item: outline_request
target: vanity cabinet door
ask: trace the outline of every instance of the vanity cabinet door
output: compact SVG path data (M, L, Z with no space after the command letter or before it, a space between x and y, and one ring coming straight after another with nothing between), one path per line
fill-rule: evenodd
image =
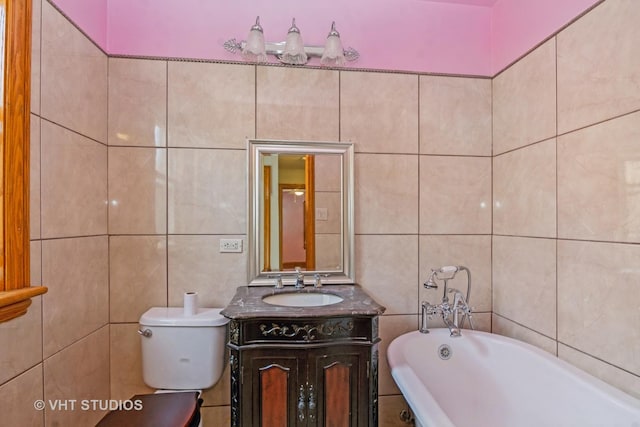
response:
M298 408L299 391L300 385L306 385L306 355L304 350L256 350L247 352L244 357L243 370L243 388L245 394L243 398L243 426L278 427L307 426L306 408ZM303 400L306 407L306 395ZM302 391L306 393L306 388Z
M311 388L308 392L309 396L309 426L343 427L351 427L368 426L369 410L369 393L367 369L370 349L360 346L336 346L317 350L310 352L308 362L309 373L308 383ZM317 400L313 406L313 396Z
M344 345L307 349L263 349L245 351L242 357L242 412L243 426L262 427L358 427L369 426L370 395L368 373L370 347Z

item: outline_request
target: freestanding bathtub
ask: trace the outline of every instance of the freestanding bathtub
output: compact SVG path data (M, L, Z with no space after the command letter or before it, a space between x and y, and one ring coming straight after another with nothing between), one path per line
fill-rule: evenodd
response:
M390 343L387 353L392 375L415 416L416 427L640 427L640 401L534 346L512 339L480 331L463 330L461 337L452 338L446 329L430 329L430 334L422 334L417 331L401 335Z

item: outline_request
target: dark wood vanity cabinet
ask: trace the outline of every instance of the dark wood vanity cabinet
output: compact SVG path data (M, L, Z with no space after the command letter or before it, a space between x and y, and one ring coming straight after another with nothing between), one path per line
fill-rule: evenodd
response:
M338 427L364 427L377 426L378 374L378 317L342 318L251 319L230 321L230 351L232 412L231 426L236 427L313 427L317 426Z

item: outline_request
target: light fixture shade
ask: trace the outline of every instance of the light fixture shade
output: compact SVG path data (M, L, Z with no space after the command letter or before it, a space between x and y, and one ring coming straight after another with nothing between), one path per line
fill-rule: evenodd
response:
M335 22L333 22L331 29L326 41L324 50L321 59L321 64L327 66L340 66L344 65L345 61L344 51L342 45L339 33L335 30Z
M259 16L257 16L255 25L252 26L242 51L243 58L248 61L261 63L267 61L267 57L263 30L259 22Z
M297 65L301 65L306 64L308 58L304 48L304 44L299 30L295 24L295 18L293 18L292 25L288 32L285 43L284 51L280 58L281 61L288 64Z

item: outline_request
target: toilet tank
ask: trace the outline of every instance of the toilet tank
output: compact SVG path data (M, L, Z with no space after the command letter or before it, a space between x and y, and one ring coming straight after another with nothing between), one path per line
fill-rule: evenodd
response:
M154 307L145 312L139 320L141 334L143 379L149 387L161 389L204 389L212 387L220 378L224 369L226 330L226 325L229 320L220 314L221 308L200 308L196 315L186 316L182 307Z

